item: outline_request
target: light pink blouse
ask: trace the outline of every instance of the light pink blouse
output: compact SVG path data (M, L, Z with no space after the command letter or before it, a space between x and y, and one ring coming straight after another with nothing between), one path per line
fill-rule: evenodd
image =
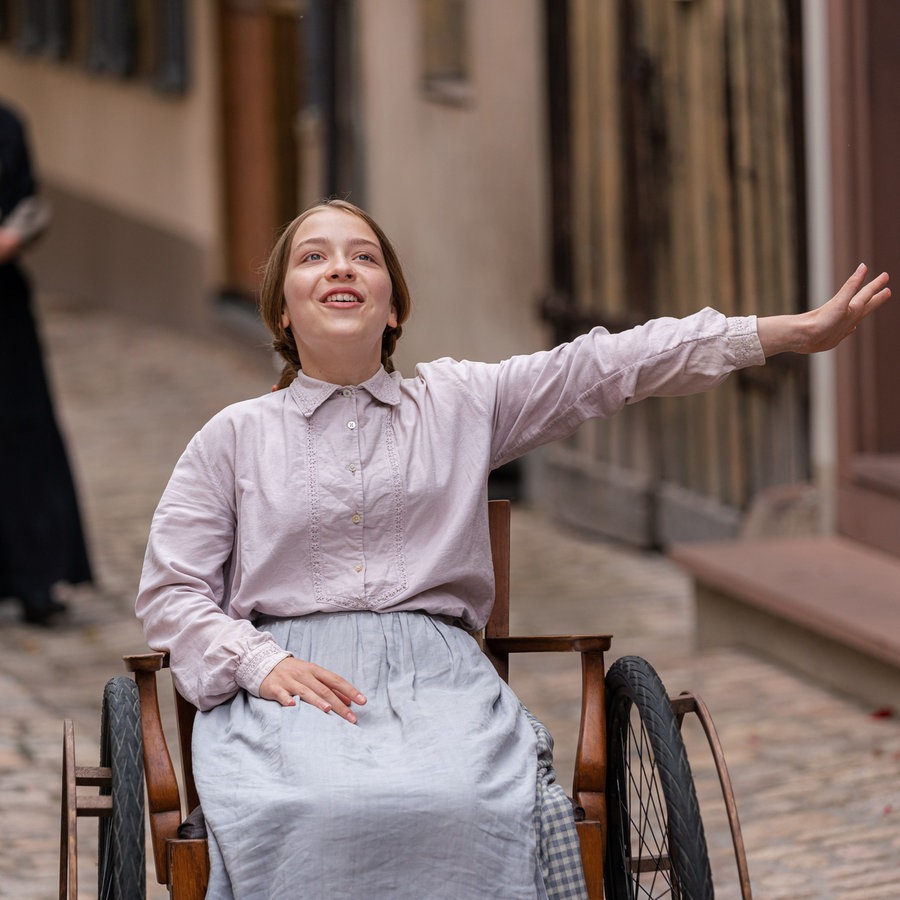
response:
M600 328L554 349L490 364L443 359L417 367L414 379L380 371L364 385L343 387L317 381L301 374L288 389L229 406L207 423L191 441L177 465L153 519L136 608L150 646L170 651L172 672L180 692L202 710L223 702L242 688L256 695L263 678L287 653L252 622L261 613L285 618L320 612L420 610L452 617L468 628L482 627L489 613L493 588L486 510L488 472L542 444L567 436L589 418L610 416L624 405L652 395L688 394L710 389L737 368L765 363L754 318L727 318L709 308L683 320L659 319L615 336Z

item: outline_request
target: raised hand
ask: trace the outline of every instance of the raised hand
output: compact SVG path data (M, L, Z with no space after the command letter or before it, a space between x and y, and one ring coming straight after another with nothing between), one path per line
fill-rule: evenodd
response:
M856 330L860 321L877 309L890 298L889 276L885 271L865 284L867 267L862 263L832 298L820 307L800 314L762 317L758 320L758 334L766 357L788 351L800 353L813 353L832 349Z

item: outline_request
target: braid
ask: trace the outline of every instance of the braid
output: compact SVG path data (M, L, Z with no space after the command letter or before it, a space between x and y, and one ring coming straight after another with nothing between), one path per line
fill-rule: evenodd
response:
M398 326L386 328L382 338L382 363L386 372L390 373L394 371L394 366L392 361L392 357L399 339L402 333L402 325L398 324Z

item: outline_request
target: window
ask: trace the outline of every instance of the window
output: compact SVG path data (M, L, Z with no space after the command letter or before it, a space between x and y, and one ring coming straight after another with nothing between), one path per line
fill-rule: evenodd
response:
M187 16L184 0L154 0L155 14L151 20L155 25L150 50L152 81L155 87L167 93L181 93L185 91L189 82L187 43Z
M19 54L39 55L85 67L98 75L134 80L166 93L182 93L188 88L188 0L0 0L0 41L8 42Z
M466 36L466 0L419 0L420 12L423 90L428 98L441 102L463 104L471 98L468 67L468 52Z
M67 26L69 3L65 0L6 0L0 4L0 38L10 40L19 52L25 54L46 54L57 57L65 53L67 48Z
M64 58L69 54L71 46L71 4L65 0L45 0L43 5L45 14L43 44L43 52L51 58L59 60Z
M135 74L137 69L137 37L135 0L91 0L89 7L89 23L87 56L85 61L88 68L97 73L125 77Z
M29 54L38 52L42 43L43 31L43 4L23 2L19 1L12 12L16 27L14 42L15 46L20 52Z

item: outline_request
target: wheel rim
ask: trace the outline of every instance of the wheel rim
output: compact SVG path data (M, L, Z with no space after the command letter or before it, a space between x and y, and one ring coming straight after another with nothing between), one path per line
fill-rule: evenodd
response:
M610 814L617 816L620 823L621 855L629 889L628 898L644 898L681 897L681 892L676 872L672 868L665 798L651 743L637 710L630 702L622 713L628 717L619 750L622 765L615 798L616 807Z
M608 799L608 839L605 881L608 896L617 900L636 900L670 898L693 900L711 900L713 892L709 861L695 790L680 731L664 687L652 667L640 657L625 657L614 663L607 674Z

